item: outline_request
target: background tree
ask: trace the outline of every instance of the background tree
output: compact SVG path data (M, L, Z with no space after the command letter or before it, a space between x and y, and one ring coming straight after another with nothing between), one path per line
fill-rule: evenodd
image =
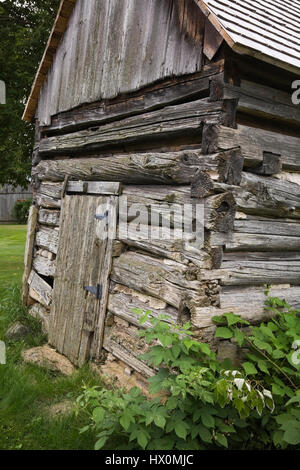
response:
M6 82L6 105L0 105L0 184L8 183L14 185L27 186L30 173L34 130L34 126L21 120L26 100L29 95L33 80L58 9L59 0L0 0L0 78Z

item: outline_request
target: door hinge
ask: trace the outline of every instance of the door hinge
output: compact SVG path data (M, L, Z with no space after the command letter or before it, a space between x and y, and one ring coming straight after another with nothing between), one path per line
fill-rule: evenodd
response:
M102 286L101 284L97 284L97 286L84 286L84 289L88 292L93 293L91 294L95 295L98 300L101 300L102 296Z

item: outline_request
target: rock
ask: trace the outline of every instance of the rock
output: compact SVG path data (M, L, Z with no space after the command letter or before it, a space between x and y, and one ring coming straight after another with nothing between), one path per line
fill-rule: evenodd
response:
M232 343L229 341L222 341L219 343L218 350L218 359L221 363L227 359L231 359L233 366L239 366L241 362L240 351L237 345Z
M31 333L31 332L30 328L26 326L19 322L15 322L7 330L5 335L8 340L18 341L23 339Z
M46 409L45 410L45 411L50 417L55 418L60 418L58 417L69 415L73 413L75 409L75 406L73 402L69 400L68 400L63 401L63 402L52 405Z
M75 368L71 362L64 356L58 353L48 345L40 347L36 347L22 352L22 357L25 362L35 364L41 367L44 367L49 370L55 372L59 372L63 374L68 376L72 375L75 370Z

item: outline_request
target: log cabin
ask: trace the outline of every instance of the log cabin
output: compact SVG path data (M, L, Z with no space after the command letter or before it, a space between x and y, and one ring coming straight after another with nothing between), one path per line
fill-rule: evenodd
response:
M23 282L23 300L32 315L40 319L48 333L50 344L79 367L88 360L105 362L105 369L140 384L154 372L139 358L146 346L136 336L140 321L133 309L150 310L152 317L166 313L171 321L190 321L196 337L213 344L223 356L236 355L235 345L224 341L213 343L214 326L211 317L233 311L254 324L265 320L270 314L265 308L265 285L269 286L271 295L284 299L293 307L300 307L300 107L292 101L293 86L300 73L300 0L62 0L59 10L27 103L23 120L35 122L36 134L32 163L32 183L34 187L34 203L30 211ZM195 206L202 208L201 236L195 238L193 228L187 237L176 235L182 221L173 206L192 208L191 227L195 226ZM152 211L156 214L156 228L160 228L171 213L168 236L142 236L153 224ZM127 223L126 237L120 234L121 219ZM130 224L138 221L140 236Z

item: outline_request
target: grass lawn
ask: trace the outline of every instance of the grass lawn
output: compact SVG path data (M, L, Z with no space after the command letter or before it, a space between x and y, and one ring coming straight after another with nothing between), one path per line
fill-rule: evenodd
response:
M9 325L14 321L19 320L30 326L33 333L21 342L6 342L7 352L7 365L0 365L0 450L24 449L28 450L85 449L92 449L95 441L94 436L87 434L79 435L79 429L86 424L86 418L76 417L74 413L68 416L52 418L49 415L49 406L67 400L74 400L81 393L83 383L91 385L101 384L99 379L86 367L74 373L72 377L66 378L60 374L56 375L38 367L22 363L21 356L22 349L38 346L45 342L38 323L27 315L26 309L20 303L20 285L23 269L23 257L26 234L26 227L14 225L0 225L0 340L5 340L5 333Z
M0 297L3 293L3 291L13 283L20 283L23 271L23 263L24 249L26 237L26 226L22 225L8 225L0 225Z

